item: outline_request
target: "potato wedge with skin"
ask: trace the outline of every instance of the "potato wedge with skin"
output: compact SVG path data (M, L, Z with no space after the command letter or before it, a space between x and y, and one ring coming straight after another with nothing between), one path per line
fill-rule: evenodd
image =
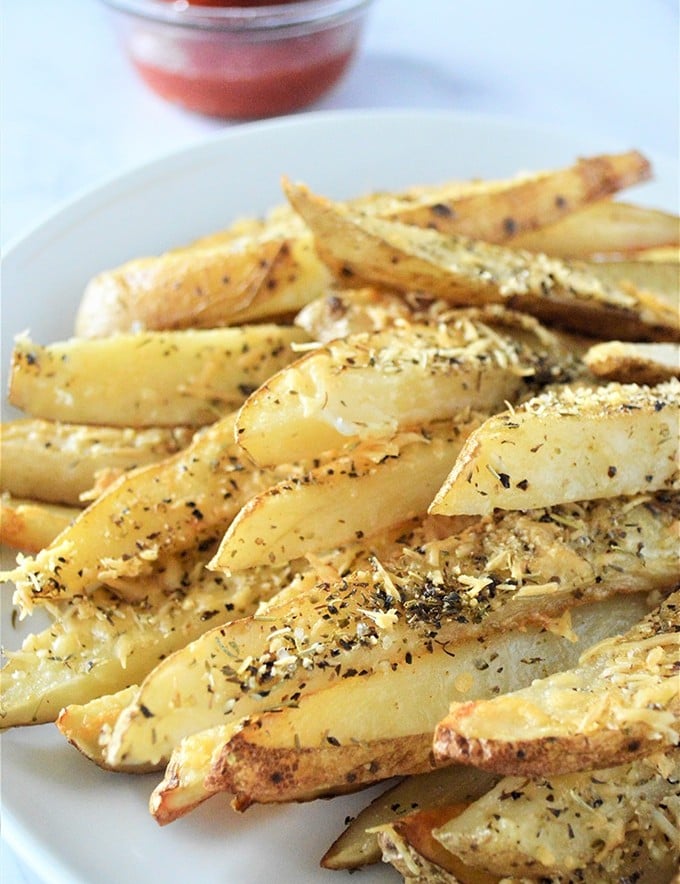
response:
M148 428L97 426L56 422L38 419L21 419L3 423L0 428L1 488L14 496L74 506L84 506L81 496L93 489L101 475L114 476L133 468L162 460L185 448L191 441L195 430L186 427Z
M295 317L295 324L304 329L312 339L324 343L353 334L380 331L402 322L449 322L449 316L454 310L448 302L420 293L400 293L367 287L359 289L338 289L307 304ZM648 291L677 311L680 304L680 272L677 263L655 263L643 260L629 261L587 261L588 271L607 284L618 284L624 287L632 286L641 292ZM478 318L482 320L490 313L488 306Z
M647 256L652 249L676 249L680 243L680 220L677 215L624 202L604 199L583 207L553 224L531 231L518 233L512 240L512 246L559 257L583 259L596 258L600 260L633 259L637 256Z
M677 313L680 306L680 268L677 262L655 262L651 260L636 260L602 261L587 261L588 270L607 284L614 284L637 291L641 296L645 291L654 297L662 300Z
M46 600L74 598L100 582L151 573L159 556L192 547L222 531L247 499L255 492L272 484L273 475L253 468L233 440L233 417L229 416L198 432L187 448L166 460L130 471L113 484L47 547L34 556L19 560L15 569L1 576L16 583L15 602L25 613Z
M680 381L674 380L652 387L611 383L598 388L564 388L542 393L514 409L493 416L469 437L448 478L433 500L429 511L442 514L467 513L485 514L495 509L527 509L565 502L626 494L631 495L673 487L678 479L678 430L680 423Z
M378 827L376 833L384 861L390 862L409 884L493 884L501 881L505 884L526 884L530 881L540 881L544 884L571 884L576 881L586 884L601 884L605 881L629 882L634 881L640 884L671 884L676 881L677 856L672 848L665 854L659 849L661 838L652 838L650 843L643 843L634 827L627 841L603 862L596 861L571 872L565 868L555 874L537 874L530 877L493 873L472 865L470 856L465 862L444 847L435 837L435 832L451 823L467 809L467 805L459 803L430 810L416 811L393 822Z
M259 604L273 595L294 577L289 569L261 569L229 579L208 571L204 565L212 552L210 547L171 557L151 580L140 580L139 602L125 602L107 588L96 589L89 598L63 603L52 610L54 621L42 632L29 635L18 650L4 650L5 663L0 672L0 728L54 721L61 708L70 704L83 704L98 696L115 692L133 683L138 683L163 659L210 629L255 612Z
M104 694L83 704L69 704L60 711L54 723L70 744L89 760L104 769L110 769L104 763L103 747L105 743L105 735L109 733L121 711L132 701L138 686L133 684L112 694ZM157 766L146 764L125 770L129 773L146 773L158 770Z
M508 693L546 675L574 665L585 648L638 621L648 610L646 593L639 597L627 595L574 608L569 637L547 629L532 611L508 632L501 631L413 653L400 665L367 674L358 673L328 688L303 695L294 706L273 710L246 720L219 753L213 753L212 769L206 778L206 787L231 792L238 810L256 803L301 801L338 793L392 777L422 772L432 768L432 734L452 700L466 698L467 703ZM435 759L446 764L450 759L442 755Z
M75 331L79 337L103 337L120 332L193 328L209 328L267 320L295 312L309 300L323 293L332 282L332 277L316 256L311 239L294 218L254 236L245 235L223 244L168 253L159 257L138 259L97 275L87 285L76 316Z
M305 187L286 183L286 196L314 234L317 251L341 284L356 288L369 283L402 291L423 291L462 306L496 303L534 315L542 321L576 332L597 337L613 336L635 340L680 340L680 324L677 314L663 300L604 283L583 266L543 255L449 235L363 215L310 193Z
M210 423L240 406L247 396L273 373L296 357L291 346L308 338L301 329L291 326L262 325L222 329L210 329L124 334L93 340L77 338L42 346L22 336L14 342L8 401L34 417L65 422L128 427L199 426Z
M436 729L433 748L438 761L454 760L502 774L553 775L602 766L611 767L680 743L680 694L677 674L680 670L680 592L675 592L656 610L624 633L602 642L586 651L578 665L533 682L529 687L484 701L455 702Z
M668 877L651 880L669 880L678 863L680 842L677 836L680 811L678 784L680 777L679 749L665 754L659 753L626 765L532 780L522 777L507 777L451 821L433 831L434 836L447 850L478 868L505 876L541 878L599 868L600 877L596 881L618 880L617 870L635 855L630 849L642 850L653 863L671 860Z
M229 740L239 724L237 720L228 724L198 732L182 739L174 749L162 780L154 789L149 800L149 811L159 825L164 826L186 815L217 793L205 781L206 773L210 770L212 754L216 746L220 746Z
M451 800L451 793L458 793L476 797L494 784L498 778L484 772L457 765L451 765L428 773L409 777L379 798L350 824L349 830L341 835L321 860L322 867L332 869L356 868L380 860L380 852L376 838L364 830L370 826L393 818L396 812L406 813L415 801L438 803ZM240 725L237 720L184 738L176 747L168 764L163 779L152 792L149 802L151 814L159 825L164 826L184 816L216 794L206 781L206 775L211 769L211 760L231 738ZM486 784L486 788L480 790L472 781ZM367 821L365 826L361 823L364 814ZM382 803L383 797L385 802L389 801L389 808ZM396 801L399 810L393 810Z
M489 312L488 316L452 312L437 325L415 321L396 325L388 329L335 340L308 353L273 376L248 399L239 411L235 428L239 442L257 464L265 465L312 458L324 450L339 449L356 439L384 436L403 428L452 418L468 407L480 411L494 411L531 389L573 374L576 366L558 340L538 324L513 313Z
M510 616L508 630L495 622L489 635L450 641L445 650L429 641L430 653L415 645L400 664L392 662L389 670L355 675L318 690L308 684L295 704L193 734L181 740L174 749L162 782L154 790L150 805L159 822L166 824L191 811L196 805L222 790L235 794L235 806L242 811L252 803L302 801L351 791L388 777L432 770L431 744L438 708L447 709L450 689L454 695L486 693L500 684L526 683L532 674L578 657L578 648L592 637L606 634L614 623L630 623L647 610L645 593L586 605L586 612L597 612L592 625L576 606L573 619L583 641L575 647L576 631L564 631L563 617L568 616L575 600L563 597L538 609L527 608ZM486 653L494 666L492 671L480 669ZM520 653L523 665L516 671L516 655ZM537 637L540 656L531 641Z
M0 543L17 550L35 553L46 546L80 514L79 508L15 498L3 493L0 497Z
M466 413L458 418L364 444L293 481L285 480L252 497L244 506L227 529L210 567L231 573L265 563L285 563L301 556L364 537L424 513L458 455L467 436L481 424L484 416Z
M447 533L446 520L426 521L419 527L402 531L371 560L352 564L334 580L326 575L312 588L258 615L214 630L162 662L145 680L134 702L118 720L109 749L109 764L165 760L184 736L284 704L300 692L331 686L347 669L373 671L421 652L426 641L461 641L525 618L527 611L539 611L553 624L556 610L564 611L564 595L581 601L602 599L613 593L663 590L677 579L677 523L680 498L670 495L642 500L632 507L629 500L603 501L529 514L501 513L465 526L454 523ZM647 553L643 559L636 554L640 542ZM584 547L583 536L593 539ZM568 632L568 618L561 625Z
M417 811L391 823L379 827L375 833L383 860L389 863L411 884L489 884L498 884L500 877L473 868L448 851L433 836L433 830L456 817L466 809L467 804L461 803ZM511 879L503 878L504 884L512 884Z
M333 279L315 253L312 237L287 206L276 208L262 224L245 218L228 230L156 257L142 258L97 275L86 287L76 318L76 334L85 337L99 337L122 331L230 325L290 314L326 290ZM352 202L363 211L430 226L434 218L453 227L463 226L479 237L497 235L503 240L524 229L549 222L581 206L650 177L649 161L633 150L619 155L594 156L565 169L493 182L459 182L415 188L402 193L367 195ZM513 223L506 221L511 212Z
M513 242L517 236L550 225L592 203L651 177L651 168L648 160L636 150L620 154L587 157L566 168L518 176L505 182L474 182L456 198L447 199L445 194L435 203L430 202L393 212L380 212L381 216L423 228L433 228L445 233L467 236L493 243Z
M420 810L427 810L453 804L465 805L481 796L496 783L498 777L464 766L452 764L424 774L407 777L376 798L350 821L343 833L337 838L321 859L320 865L324 868L335 870L360 868L380 861L381 852L376 833L370 830Z
M600 378L626 384L633 383L644 385L655 385L669 380L674 377L680 377L680 346L672 344L647 344L610 341L595 345L588 349L583 358L591 373Z

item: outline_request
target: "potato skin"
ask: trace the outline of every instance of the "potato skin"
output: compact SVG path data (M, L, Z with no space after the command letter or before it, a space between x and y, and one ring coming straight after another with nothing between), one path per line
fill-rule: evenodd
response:
M165 253L161 256L137 259L94 277L86 287L76 316L75 331L78 336L90 338L104 337L120 332L211 328L266 320L294 313L310 300L324 293L331 280L328 272L315 255L311 237L297 229L292 233L276 232L271 235L209 247Z
M658 741L652 739L643 731L617 734L602 732L591 735L582 734L559 737L551 736L533 740L497 741L486 739L469 739L442 723L437 730L435 749L438 756L446 756L490 772L531 776L564 774L578 770L596 769L605 757L612 765L621 764L649 754L658 748Z

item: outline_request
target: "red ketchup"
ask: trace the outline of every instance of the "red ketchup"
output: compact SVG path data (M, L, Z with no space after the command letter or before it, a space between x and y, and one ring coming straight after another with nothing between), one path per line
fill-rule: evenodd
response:
M306 106L324 94L341 76L347 67L356 48L360 25L359 18L336 23L328 28L290 35L284 31L280 36L265 32L246 35L152 22L138 23L129 35L127 49L133 64L144 81L160 96L188 109L212 116L234 119L248 119L284 114ZM197 6L245 7L287 5L290 0L231 0L202 0Z

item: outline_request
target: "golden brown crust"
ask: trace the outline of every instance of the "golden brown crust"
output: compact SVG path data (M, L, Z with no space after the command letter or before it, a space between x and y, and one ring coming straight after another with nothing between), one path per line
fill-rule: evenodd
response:
M332 734L327 737L328 747L281 748L254 744L237 733L226 746L205 781L207 787L216 791L227 791L234 795L233 806L239 810L244 810L254 803L271 803L310 800L317 797L343 794L354 791L374 782L394 776L421 773L434 768L430 750L431 734L419 734L343 746L334 746ZM344 782L339 784L335 769L336 764L342 768ZM238 756L237 764L232 762Z
M291 236L283 232L270 238L258 236L244 245L238 242L209 248L173 252L154 258L137 259L93 278L87 286L77 313L75 328L77 336L100 337L127 331L217 327L282 316L294 312L314 297L322 294L330 281L328 273L314 256L310 238L299 232Z
M0 497L0 542L11 548L25 552L37 552L48 544L77 517L80 510L76 508L25 500L12 499L6 493Z
M583 360L593 374L605 380L611 380L626 384L633 383L652 386L680 376L680 350L676 344L628 344L616 341L599 343L591 348L583 355Z
M644 728L632 728L626 732L616 733L577 734L566 737L546 737L530 740L503 741L486 738L467 738L443 723L436 730L435 753L440 757L445 757L495 773L532 776L561 774L583 769L594 769L601 765L604 758L611 765L622 764L658 750L659 740L652 738Z
M651 178L650 162L636 150L617 155L602 155L579 159L574 165L564 169L509 180L505 185L481 187L479 191L463 192L459 198L447 199L386 214L386 217L416 226L436 229L442 232L468 236L494 243L512 242L514 237L552 224L579 208L609 196L627 187Z

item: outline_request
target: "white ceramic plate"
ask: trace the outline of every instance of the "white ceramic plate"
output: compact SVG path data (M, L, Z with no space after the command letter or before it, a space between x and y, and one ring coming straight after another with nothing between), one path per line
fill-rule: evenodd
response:
M2 370L5 375L13 336L26 328L41 343L70 336L76 304L90 275L139 255L151 254L227 225L235 216L259 213L280 201L280 174L306 181L314 190L342 198L372 190L457 178L509 176L519 171L560 166L589 153L626 150L632 145L594 142L586 132L573 135L492 119L431 112L354 112L301 116L235 128L201 146L167 157L128 174L69 204L9 250L4 263L2 301ZM321 871L317 861L343 827L345 817L359 810L373 793L299 806L252 809L242 816L231 811L227 799L217 796L186 818L161 830L147 813L147 799L158 777L132 777L101 772L66 745L52 726L6 732L2 737L2 834L36 874L46 881L142 884L152 880L214 884L279 881L285 884L347 880L345 874ZM676 210L676 171L674 163L654 157L657 179L625 196L651 206ZM397 879L390 869L382 867L358 873L352 880L364 884ZM3 610L3 643L15 647L8 611Z

